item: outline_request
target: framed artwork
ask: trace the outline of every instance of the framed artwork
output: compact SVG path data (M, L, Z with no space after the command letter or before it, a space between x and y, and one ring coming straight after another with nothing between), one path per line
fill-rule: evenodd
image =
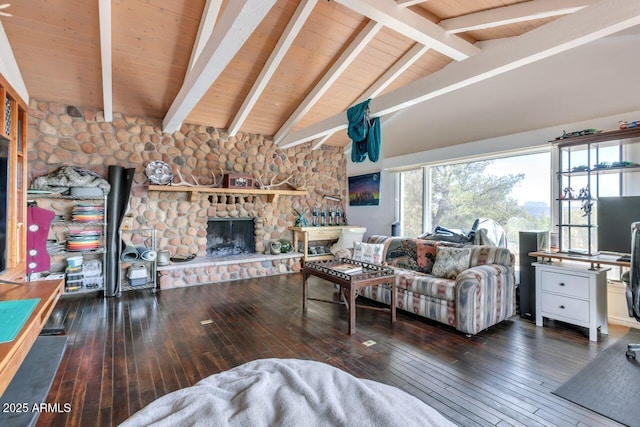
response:
M351 206L375 206L379 205L380 181L380 172L373 173L349 177L348 178L349 204Z

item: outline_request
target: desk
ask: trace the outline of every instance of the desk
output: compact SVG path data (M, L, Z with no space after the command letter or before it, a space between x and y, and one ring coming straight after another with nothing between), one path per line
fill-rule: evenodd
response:
M20 285L0 284L0 301L23 299L40 298L39 302L14 340L10 342L0 344L0 396L3 394L47 321L56 303L63 291L64 280L52 280L30 282Z
M572 254L564 252L557 252L536 251L528 253L528 256L542 258L544 263L544 259L551 260L585 262L591 264L591 269L594 270L598 269L602 265L609 265L623 267L630 267L630 262L616 260L620 257L613 255L597 255L591 256Z

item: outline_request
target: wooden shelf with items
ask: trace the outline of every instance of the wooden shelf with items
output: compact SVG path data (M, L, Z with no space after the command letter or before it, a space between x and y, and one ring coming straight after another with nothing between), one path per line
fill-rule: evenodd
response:
M6 193L5 206L0 207L6 214L5 222L6 226L4 244L6 243L2 261L0 265L0 279L22 281L25 277L26 247L26 199L27 159L26 146L28 121L27 117L28 105L1 74L0 76L0 173L6 174Z
M291 226L287 228L293 232L293 244L294 250L298 251L304 254L302 258L301 262L324 260L335 258L332 253L316 254L310 254L310 243L322 241L335 241L339 239L343 229L357 227L349 225L341 225L339 226L313 226L301 227Z
M189 193L189 200L193 201L197 199L199 193L229 194L230 195L252 195L256 196L265 195L268 203L276 203L279 196L307 196L309 191L303 190L288 190L248 188L223 188L201 187L182 186L162 185L149 185L148 187L149 191L180 192L185 192Z

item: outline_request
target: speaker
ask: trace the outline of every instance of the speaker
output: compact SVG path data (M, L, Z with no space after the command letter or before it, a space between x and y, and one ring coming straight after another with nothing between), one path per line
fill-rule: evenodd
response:
M531 252L545 250L549 250L549 231L519 231L519 264L520 278L518 290L519 300L519 310L520 316L534 321L536 316L535 297L536 286L535 281L535 269L532 265L537 259L528 255Z

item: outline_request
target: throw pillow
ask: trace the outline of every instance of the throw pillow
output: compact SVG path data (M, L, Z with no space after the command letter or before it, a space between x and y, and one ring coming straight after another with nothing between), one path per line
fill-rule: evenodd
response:
M354 250L353 259L361 261L368 262L374 264L382 264L383 258L384 244L374 244L359 242L355 242L354 246Z
M434 276L452 279L456 278L458 274L470 267L469 266L471 251L469 248L454 248L438 246L436 254L436 260L433 267L432 272Z
M330 247L330 251L335 255L342 249L347 249L352 250L354 246L354 242L358 241L362 241L364 233L366 232L366 228L362 227L353 227L351 228L346 228L342 229L341 233L337 242Z

